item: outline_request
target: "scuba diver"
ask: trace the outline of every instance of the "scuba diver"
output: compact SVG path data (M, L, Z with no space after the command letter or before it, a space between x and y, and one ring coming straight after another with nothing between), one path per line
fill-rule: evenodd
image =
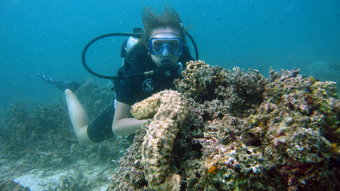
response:
M85 47L83 53L83 63L85 68L91 73L99 77L113 80L116 97L116 103L107 108L102 114L91 123L88 120L87 114L77 97L73 92L78 88L77 83L71 82L63 84L55 81L43 74L38 75L47 82L55 85L60 89L64 90L70 118L73 128L78 140L82 144L88 144L102 141L112 136L117 135L126 136L134 134L137 129L147 123L147 120L139 120L133 117L130 111L132 105L156 93L165 89L175 89L174 80L180 77L187 61L193 60L186 42L186 37L188 35L194 46L197 60L198 56L196 45L191 36L185 30L178 14L172 7L166 6L160 15L156 14L151 8L144 8L142 15L142 20L144 29L136 29L133 34L123 44L121 51L121 57L123 57L124 65L117 71L117 76L111 77L103 76L92 71L87 65L85 59L86 50L92 43L99 39L94 40Z

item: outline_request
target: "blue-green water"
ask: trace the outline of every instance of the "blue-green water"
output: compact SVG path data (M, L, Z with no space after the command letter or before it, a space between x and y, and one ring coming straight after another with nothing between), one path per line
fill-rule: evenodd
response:
M100 0L96 1L84 0L80 1L62 0L1 0L0 5L0 61L1 65L0 76L1 83L0 92L0 108L4 108L9 104L24 99L45 103L50 102L55 102L63 98L63 94L55 88L45 83L36 76L39 71L59 79L72 80L95 79L106 85L107 81L98 79L88 74L82 66L80 57L83 46L91 39L102 34L114 32L130 32L133 27L142 27L140 14L143 6L151 6L161 9L164 3L168 3L174 7L181 16L185 26L194 37L199 47L200 58L213 65L219 65L230 68L237 66L244 68L257 68L267 76L269 65L275 69L299 67L305 75L313 75L323 80L331 80L340 82L340 0L279 0L275 1L259 0L172 0L167 1L145 0ZM89 55L89 60L98 70L107 71L114 73L121 63L119 56L120 44L124 38L116 38L102 41L94 46Z

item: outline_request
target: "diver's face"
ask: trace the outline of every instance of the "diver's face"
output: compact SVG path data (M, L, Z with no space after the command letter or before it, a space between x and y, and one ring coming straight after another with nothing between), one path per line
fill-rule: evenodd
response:
M169 52L169 47L165 46L166 47L161 48L159 54L151 54L151 57L156 66L160 66L163 61L169 61L173 63L177 63L180 56L181 55L172 54L170 50ZM180 36L179 32L171 28L167 27L165 28L159 28L155 29L151 32L151 36L149 40L152 39L168 39L166 38L173 39L180 38Z

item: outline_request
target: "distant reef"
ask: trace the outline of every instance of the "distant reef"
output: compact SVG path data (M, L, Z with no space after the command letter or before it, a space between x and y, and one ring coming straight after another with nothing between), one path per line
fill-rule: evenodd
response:
M236 190L340 190L340 169L340 135L340 102L336 94L336 82L322 82L310 77L304 77L300 75L298 70L275 72L270 69L270 77L266 78L256 70L245 71L239 68L234 68L230 70L216 66L211 66L202 61L192 61L187 63L187 67L183 74L183 78L176 81L176 91L165 90L133 106L131 111L135 117L141 119L150 119L148 123L136 133L134 141L130 148L120 161L120 166L113 175L110 191L121 190Z
M71 129L65 102L61 100L56 103L51 103L47 105L34 102L30 100L26 100L13 103L8 107L5 120L0 122L1 127L0 140L0 191L17 190L17 191L30 190L51 190L78 191L99 190L99 186L104 186L110 183L110 174L108 170L113 170L117 165L116 161L123 155L130 144L127 140L117 136L97 144L85 146L80 145ZM90 120L92 120L105 109L112 104L112 92L111 88L98 85L94 82L90 80L84 82L76 93L89 114ZM22 186L19 183L29 186L30 188Z

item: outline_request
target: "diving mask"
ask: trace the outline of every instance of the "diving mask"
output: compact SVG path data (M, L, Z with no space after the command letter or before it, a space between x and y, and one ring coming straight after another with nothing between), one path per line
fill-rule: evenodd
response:
M166 56L171 55L178 56L182 54L183 50L183 43L181 39L179 38L151 38L148 43L148 47L150 54L155 55L161 55Z

